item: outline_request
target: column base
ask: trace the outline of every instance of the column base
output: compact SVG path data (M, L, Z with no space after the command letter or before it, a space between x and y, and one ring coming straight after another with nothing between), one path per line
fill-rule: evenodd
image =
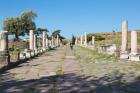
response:
M129 54L125 53L121 53L120 55L120 59L129 59Z
M26 59L26 54L24 53L20 53L20 59Z
M25 52L26 56L26 58L31 58L31 52Z
M140 55L129 55L129 60L132 61L140 61Z
M0 68L3 67L8 66L8 65L10 62L10 56L8 52L9 51L0 51Z

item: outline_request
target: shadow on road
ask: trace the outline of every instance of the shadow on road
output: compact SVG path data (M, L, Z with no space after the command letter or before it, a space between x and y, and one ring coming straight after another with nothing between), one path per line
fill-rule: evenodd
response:
M16 81L12 80L2 83L1 81L0 86L0 93L140 93L140 77L136 77L132 82L126 82L126 79L127 75L123 73L115 72L109 75L106 75L102 77L98 78L93 76L84 76L82 75L80 76L73 73L69 74L59 75L47 77L43 77L39 79L34 80ZM133 78L133 75L132 76Z

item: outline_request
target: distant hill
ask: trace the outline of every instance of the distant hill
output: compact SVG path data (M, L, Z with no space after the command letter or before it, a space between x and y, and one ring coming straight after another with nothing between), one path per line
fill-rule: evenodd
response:
M102 32L104 33L98 32L100 33L93 33L99 35L105 38L105 40L99 41L96 42L97 45L104 44L102 43L113 44L114 43L118 45L119 47L121 44L121 40L122 36L121 32ZM131 37L131 31L128 31L128 47L130 47ZM138 35L138 46L140 46L140 30L134 30L137 31Z

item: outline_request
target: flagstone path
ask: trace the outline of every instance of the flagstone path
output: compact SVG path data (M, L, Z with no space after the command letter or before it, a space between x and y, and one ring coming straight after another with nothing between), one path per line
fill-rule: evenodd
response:
M90 56L90 57L94 55L92 55L86 51L84 51L77 47L74 47L74 50L70 50L69 46L65 46L63 47L57 48L54 50L46 52L46 53L39 57L37 57L27 62L23 63L19 65L15 68L9 70L2 74L0 74L0 93L140 93L140 89L139 88L140 85L139 76L138 72L136 77L134 73L125 74L127 73L121 73L117 70L109 74L104 72L109 70L108 67L112 70L111 66L118 67L120 63L110 63L111 65L107 63L98 64L89 62L85 62L90 60L84 57L86 57ZM79 55L79 58L77 58L77 55ZM86 72L90 72L90 74L88 73ZM120 64L123 65L125 64Z

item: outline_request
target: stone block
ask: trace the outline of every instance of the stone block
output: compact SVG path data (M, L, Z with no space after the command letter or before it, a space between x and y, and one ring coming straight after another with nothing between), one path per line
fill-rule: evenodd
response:
M43 51L43 49L40 49L40 53L44 52Z
M38 55L38 50L35 50L35 55Z
M26 52L25 55L26 53L26 58L31 58L31 52Z
M46 48L41 49L44 51L46 51Z
M20 60L20 52L13 52L11 53L10 54L10 58L11 62L16 62Z
M5 66L9 66L8 65L10 62L10 56L0 56L0 68Z
M120 59L129 59L129 54L120 54Z
M140 61L140 55L130 55L129 58L130 61Z
M24 53L20 53L19 57L20 55L20 59L25 59L26 58L26 54Z
M114 44L104 44L100 46L98 50L99 53L108 54L108 55L112 55L116 53L116 45Z
M9 66L8 65L10 62L10 56L8 52L9 51L0 51L0 68L5 66Z
M34 57L35 55L35 51L31 51L31 56Z

